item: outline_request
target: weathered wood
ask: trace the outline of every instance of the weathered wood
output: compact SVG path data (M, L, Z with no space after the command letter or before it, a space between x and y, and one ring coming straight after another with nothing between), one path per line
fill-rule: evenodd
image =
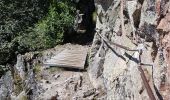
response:
M73 49L69 50L67 49L56 55L50 59L45 62L44 61L44 65L50 66L63 67L73 68L80 69L84 69L84 67L86 59L87 54L87 50L86 48L82 49L84 48L79 49L75 48L77 49Z

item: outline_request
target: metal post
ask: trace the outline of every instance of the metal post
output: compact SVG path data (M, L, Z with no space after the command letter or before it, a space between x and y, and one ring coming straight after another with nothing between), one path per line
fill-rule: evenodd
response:
M150 99L151 100L156 100L156 99L149 84L146 77L144 72L141 66L141 58L142 50L139 50L139 58L138 69L140 72L141 77L144 84L146 90Z

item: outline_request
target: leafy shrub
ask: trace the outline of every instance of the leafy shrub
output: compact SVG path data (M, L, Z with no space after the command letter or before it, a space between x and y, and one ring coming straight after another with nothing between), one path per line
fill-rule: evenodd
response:
M7 26L11 26L11 28L7 29L8 31L9 32L5 31L2 33L0 31L0 64L4 64L15 58L16 54L20 53L24 53L26 52L49 48L54 46L60 43L62 43L63 39L63 33L69 28L73 25L74 15L74 13L75 9L73 4L68 0L24 0L22 1L18 0L12 1L14 0L4 0L0 1L0 9L1 13L0 18L4 19L0 21L0 26L2 23L5 27Z
M49 48L54 46L58 44L63 42L63 35L66 29L67 29L73 25L74 16L73 18L74 11L75 9L69 5L71 3L64 1L59 1L61 2L54 3L53 2L49 8L49 11L46 17L45 17L36 24L35 24L34 28L28 29L28 34L25 34L17 39L18 42L20 47L23 48L24 48L30 51L31 50L35 50Z
M0 79L1 77L5 72L5 71L2 65L0 65Z
M15 52L22 50L21 47L17 47L19 46L17 39L23 35L27 34L29 33L25 32L28 28L29 27L31 27L41 19L43 18L43 16L47 14L50 3L50 0L1 0L0 3L0 25L0 64L4 65L9 62L13 61L15 58Z

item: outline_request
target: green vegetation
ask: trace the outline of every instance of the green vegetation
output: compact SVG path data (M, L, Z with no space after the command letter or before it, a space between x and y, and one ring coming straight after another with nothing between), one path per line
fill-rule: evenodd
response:
M42 79L41 74L41 67L43 67L39 64L36 64L33 68L33 73L34 71L36 80L41 80Z
M14 73L14 90L16 95L17 95L23 91L22 79L21 78L17 73Z
M5 72L9 69L5 67L6 66L0 65L0 79L2 75L6 73Z
M67 0L21 0L1 0L0 3L0 13L1 11L0 20L1 18L0 25L0 64L4 65L14 60L16 56L16 54L21 53L29 52L30 51L41 50L52 47L58 44L63 42L63 35L65 31L73 25L75 8L71 1Z
M34 66L33 70L35 74L37 74L41 72L41 66L38 64Z
M36 24L35 24L34 28L28 29L28 34L24 34L23 36L18 37L17 41L20 46L20 47L24 47L25 49L30 51L35 50L43 49L52 47L57 44L62 43L63 39L63 35L66 29L70 27L73 23L73 18L72 14L74 10L71 6L71 9L67 4L67 2L59 2L55 4L54 4L49 7L49 11L46 17L41 20Z
M3 75L5 71L3 69L1 65L0 68L0 79L2 75Z

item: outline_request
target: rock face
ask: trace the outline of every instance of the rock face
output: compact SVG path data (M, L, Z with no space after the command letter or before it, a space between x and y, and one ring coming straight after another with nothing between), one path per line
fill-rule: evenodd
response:
M42 64L44 62L49 59L53 56L62 52L63 50L77 48L77 49L84 48L88 49L90 47L86 46L83 46L70 44L66 44L61 46L59 45L54 48L50 49L40 52L30 52L23 55L19 54L17 57L17 61L15 65L10 67L11 70L4 75L0 78L0 100L84 100L82 99L89 100L94 99L100 97L102 97L102 93L97 91L96 90L92 85L89 79L88 74L86 70L64 69L65 68L52 67L48 67Z
M96 32L93 42L91 51L89 69L89 75L94 87L105 92L107 94L105 99L112 100L148 100L150 99L138 69L139 55L140 55L138 51L128 51L112 44L110 48L101 37L97 33L101 34L105 38L110 41L133 49L142 49L142 53L141 58L142 67L148 82L156 99L162 99L169 100L168 94L170 93L169 89L170 65L169 67L170 62L169 43L169 34L170 27L169 18L170 9L169 4L169 0L109 0L105 1L99 0L95 0L95 3L97 11Z
M13 83L12 76L10 72L7 72L6 75L2 76L0 80L0 100L2 100L9 99L11 96L13 89Z
M7 67L10 67L10 71L8 71L5 75L1 77L0 82L0 99L3 100L11 100L9 99L16 100L24 100L31 99L31 100L35 98L36 94L36 89L37 91L35 76L34 71L33 71L35 66L37 66L33 64L35 64L41 59L36 57L38 57L38 53L27 53L24 55L18 55L17 57L17 61L15 65L13 66L11 65Z
M10 65L11 70L1 77L0 78L0 100L49 100L47 99L56 100L92 100L96 99L107 100L150 100L152 95L157 100L170 100L170 29L170 0L99 0L95 0L96 11L97 15L96 22L96 34L95 34L91 50L89 63L88 72L69 69L61 70L63 69L55 69L40 65L45 61L55 54L57 54L66 48L69 48L69 45L63 45L63 47L59 46L49 50L43 51L43 53L27 53L24 55L18 55L16 64L14 66ZM87 14L91 7L82 6L79 3L80 10L87 7L87 12L82 12ZM149 88L151 88L151 92L148 94ZM77 49L77 46L72 46L70 46ZM86 23L87 27L90 23ZM145 84L149 83L149 87ZM92 3L94 1L88 0ZM92 4L86 3L90 6ZM76 0L77 3L80 0Z

